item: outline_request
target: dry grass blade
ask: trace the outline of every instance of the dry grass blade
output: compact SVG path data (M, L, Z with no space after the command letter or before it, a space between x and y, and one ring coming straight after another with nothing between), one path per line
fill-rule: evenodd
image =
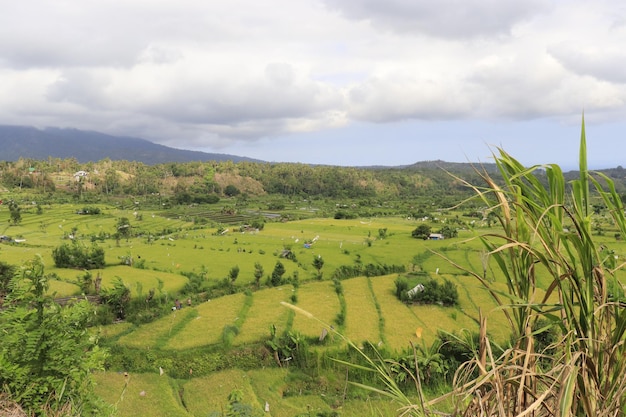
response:
M0 392L0 417L26 417L28 416L20 406L9 398L6 394Z

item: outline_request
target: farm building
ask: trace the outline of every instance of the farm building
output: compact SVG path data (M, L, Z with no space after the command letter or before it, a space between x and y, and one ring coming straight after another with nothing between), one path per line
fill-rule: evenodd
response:
M432 240L443 240L445 238L443 234L436 233L432 233L429 235L429 239Z

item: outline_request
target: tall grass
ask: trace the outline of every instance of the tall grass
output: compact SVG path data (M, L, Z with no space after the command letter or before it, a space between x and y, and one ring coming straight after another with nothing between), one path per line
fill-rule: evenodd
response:
M525 167L501 148L494 157L502 179L495 180L486 171L480 172L486 187L465 183L476 191L476 196L499 221L500 231L487 233L479 237L499 279L505 281L507 288L466 267L464 271L479 281L505 315L512 336L508 345L501 347L489 338L487 318L481 314L478 346L467 342L474 356L456 371L451 392L427 403L420 395L417 403L405 395L394 382L382 357L363 355L367 365L352 365L377 374L386 388L364 387L387 396L400 405L398 415L452 415L497 417L548 416L623 416L626 412L626 307L618 295L624 293L615 274L623 265L616 266L604 247L592 238L592 198L600 199L606 207L622 237L626 237L626 222L623 205L611 179L604 175L590 172L587 167L585 126L583 118L580 142L579 177L568 184L559 165ZM444 401L454 404L448 414L433 410ZM545 345L546 331L557 341ZM419 373L413 377L419 393L421 386ZM418 351L414 360L418 369Z
M467 363L457 372L454 393L458 402L456 414L494 416L550 415L569 416L617 416L626 413L626 308L608 291L615 279L615 270L604 254L604 250L592 238L592 219L591 198L597 194L607 208L622 236L626 236L626 223L622 203L611 179L600 173L591 173L587 168L585 127L583 119L580 142L579 177L568 184L559 166L549 165L526 168L501 148L495 159L503 182L498 182L483 172L486 187L472 186L488 210L496 214L502 230L479 237L490 256L505 277L507 292L497 291L488 280L470 271L490 293L505 313L513 335L511 345L498 357L495 347L486 335L487 323L482 320L480 349L473 360ZM538 349L536 336L543 330L557 331L558 342L550 346L550 355ZM544 292L537 287L539 269L545 276L541 279L549 285Z

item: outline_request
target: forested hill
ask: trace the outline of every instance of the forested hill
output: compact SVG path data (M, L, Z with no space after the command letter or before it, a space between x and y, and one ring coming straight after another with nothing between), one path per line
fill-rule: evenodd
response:
M232 155L202 152L178 149L156 144L143 139L108 135L102 133L72 129L51 128L39 129L33 127L0 125L0 159L7 161L16 161L21 158L26 158L44 160L50 157L63 159L74 158L80 162L98 161L104 159L137 161L149 164L155 164L169 162L209 161L254 161L254 159Z
M472 193L463 181L482 184L480 177L470 165L459 165L449 170L434 167L422 168L418 166L379 169L284 163L216 161L202 162L169 163L149 165L134 161L104 159L96 162L81 163L74 159L48 158L44 160L22 158L14 162L0 161L0 191L32 191L38 193L69 193L84 199L92 195L100 198L126 196L158 195L178 204L216 202L221 198L270 195L305 198L359 198L379 205L381 201L421 197L439 205L448 199L453 203Z
M5 126L0 128L0 191L31 191L37 194L54 192L69 193L84 199L91 195L95 198L153 195L176 204L218 202L221 198L270 195L305 198L339 198L362 199L364 203L377 204L390 200L419 198L423 203L444 206L455 203L475 193L467 184L485 185L480 173L486 171L497 179L498 172L494 164L453 163L442 161L426 161L399 167L345 167L291 163L271 163L224 155L185 151L164 147L139 139L117 137L68 129L39 129ZM626 170L618 167L602 171L614 180L618 193L626 196ZM178 162L176 155L182 159L189 158L193 162ZM576 178L575 172L566 173L567 178ZM27 148L33 152L23 154L18 150ZM57 154L46 151L59 147ZM538 178L542 178L542 171L537 171ZM10 155L22 155L14 159ZM169 162L157 162L164 159Z

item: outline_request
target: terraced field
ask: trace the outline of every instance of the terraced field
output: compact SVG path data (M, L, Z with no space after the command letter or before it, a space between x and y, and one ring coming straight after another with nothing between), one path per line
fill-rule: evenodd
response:
M54 267L51 250L64 243L101 246L106 252L106 267L91 272L102 276L105 289L119 277L130 290L132 298L143 299L150 289L158 288L172 301L189 281L188 274L200 274L210 283L222 282L235 265L241 270L233 286L239 292L171 312L159 320L139 326L116 324L99 329L99 335L116 341L120 346L150 352L179 352L186 349L231 347L244 348L269 339L271 327L298 332L313 341L332 326L359 346L367 341L390 350L406 350L410 342L431 344L438 331L478 330L478 309L488 318L491 337L499 341L507 340L504 315L469 272L481 275L486 265L486 277L499 291L507 290L503 277L494 271L475 236L477 231L461 230L459 238L437 241L423 241L410 237L418 222L404 218L338 220L329 218L267 223L262 231L239 231L239 227L228 227L227 233L217 233L217 226L199 225L166 213L102 206L102 215L90 216L76 214L82 205L44 206L42 215L25 206L21 225L9 225L7 208L0 207L1 232L20 241L0 244L0 261L18 265L39 254L45 262L46 272L52 274L51 291L60 296L79 295L78 277L85 271ZM234 370L182 381L170 378L166 366L162 377L155 368L153 373L133 375L128 379L115 371L98 374L99 389L108 401L119 406L120 416L146 415L161 416L177 415L204 416L224 405L229 392L235 387L242 389L249 403L261 408L268 401L274 416L291 416L311 410L330 411L329 405L317 397L287 393L288 383L283 370L273 369L246 372ZM334 271L341 266L366 265L403 265L407 271L416 270L435 279L449 279L457 285L460 302L458 307L404 305L394 295L396 275L341 279L342 300L331 280ZM266 283L278 261L284 265L287 283L298 277L299 287L288 284L270 288ZM116 223L122 216L129 219L135 232L128 240L112 238ZM613 250L618 262L626 256L626 243L604 236L602 241ZM323 343L316 342L316 349L341 346L342 340L331 333ZM254 283L254 266L258 262L264 270L259 291ZM312 264L315 257L323 257L322 280L317 280L317 272ZM289 302L312 315L314 319L283 306L281 302ZM341 404L355 412L364 404ZM295 259L280 257L286 251L291 251ZM379 229L388 229L384 239L379 236ZM344 305L345 321L338 323ZM381 410L389 410L388 405L380 403ZM623 281L626 276L621 270L618 274ZM133 258L132 266L123 263Z

